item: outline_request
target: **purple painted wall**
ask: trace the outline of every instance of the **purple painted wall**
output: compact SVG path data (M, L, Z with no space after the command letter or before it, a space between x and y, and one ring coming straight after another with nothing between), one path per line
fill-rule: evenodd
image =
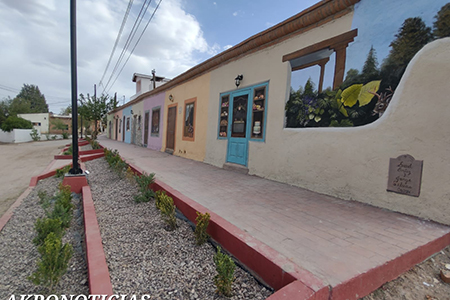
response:
M165 104L165 93L162 93L148 97L143 100L144 105L143 128L145 128L145 113L149 112L148 136L148 140L147 147L154 150L160 151L162 146L163 130L164 102ZM154 109L160 107L159 130L159 134L152 134L151 130L152 118L152 113ZM142 137L142 144L144 145L145 134L144 130Z

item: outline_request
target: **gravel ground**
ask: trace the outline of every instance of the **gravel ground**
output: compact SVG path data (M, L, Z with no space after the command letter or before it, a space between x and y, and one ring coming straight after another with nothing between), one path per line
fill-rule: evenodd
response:
M15 211L13 216L0 233L0 299L9 299L12 294L16 295L31 294L40 294L45 295L47 292L43 287L36 286L26 278L32 274L36 268L39 255L35 246L31 241L35 236L34 224L37 218L44 216L44 212L39 203L38 191L43 190L49 195L55 194L61 179L53 177L48 179L42 180L37 185L30 194ZM67 272L62 278L55 290L55 294L71 294L78 295L83 294L88 295L87 274L84 251L82 246L83 236L83 225L80 195L74 197L73 202L76 206L71 226L67 231L63 239L64 243L71 242L74 250Z
M87 169L91 172L88 179L91 187L106 257L109 268L114 293L119 294L138 295L149 294L152 299L266 299L272 292L259 284L250 274L237 267L235 274L236 279L233 285L234 296L230 298L221 297L215 291L213 280L216 273L213 258L216 250L208 243L196 247L194 234L187 222L178 219L178 228L171 232L167 231L158 211L155 207L153 202L136 204L132 196L137 194L136 185L125 178L121 178L111 170L104 159L98 159L93 161L86 162Z
M89 144L87 145L86 145L79 147L79 150L82 151L92 150L92 146Z

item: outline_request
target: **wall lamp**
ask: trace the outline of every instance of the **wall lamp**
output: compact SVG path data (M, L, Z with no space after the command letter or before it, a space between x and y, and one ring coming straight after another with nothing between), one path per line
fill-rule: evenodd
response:
M168 99L172 102L174 101L174 98L172 94L170 94Z
M133 115L133 110L130 111L131 115Z
M239 76L238 74L236 78L235 79L235 83L236 87L239 87L241 79L242 80L243 80L243 76L241 73Z

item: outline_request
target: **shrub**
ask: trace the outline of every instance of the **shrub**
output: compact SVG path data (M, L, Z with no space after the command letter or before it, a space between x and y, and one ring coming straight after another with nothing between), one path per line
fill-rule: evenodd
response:
M210 216L207 212L204 214L197 212L196 225L195 232L195 236L197 244L197 245L201 245L206 242L209 236L206 231L209 224Z
M69 243L62 245L61 237L58 237L53 231L46 236L43 244L37 248L41 257L38 263L38 268L28 279L37 285L42 285L48 288L51 293L56 285L57 285L62 275L66 272L70 258L72 257L73 250L71 245Z
M69 133L65 132L62 132L62 138L64 139L68 139L69 137Z
M39 192L38 190L38 196L40 200L39 203L42 207L43 209L47 211L47 210L51 205L50 197L48 197L47 193L44 191L40 190Z
M92 148L92 149L96 150L94 149L101 149L100 145L96 140L90 139L88 140Z
M51 136L52 141L53 140L56 140L57 136L55 135Z
M119 154L117 150L110 150L106 148L105 148L104 152L105 154L105 158L110 166L121 178L127 169L128 169L129 165L124 161L122 159Z
M39 141L41 139L38 131L36 130L38 129L33 128L30 134L30 135L34 142L35 141Z
M160 190L156 192L155 197L155 205L158 210L161 210L161 199L166 196L166 195L165 191Z
M235 278L234 275L235 265L232 259L227 255L221 252L221 247L217 247L217 252L213 259L216 266L216 270L218 274L214 278L214 282L217 288L218 293L228 297L232 297L232 284Z
M57 238L61 238L64 232L64 228L62 227L62 223L60 219L38 218L35 224L35 229L37 233L37 236L33 239L33 243L37 246L39 246L43 244L45 240L46 237L52 232L54 233Z
M56 170L56 172L55 176L58 178L63 178L65 175L66 174L70 171L71 167L71 165L67 165L62 168Z
M55 203L52 211L47 213L47 217L53 219L60 219L63 228L67 228L70 227L70 224L73 217L73 205L71 201L72 197L70 189L70 186L66 186L60 185L60 189L59 193L55 196Z
M63 155L72 155L73 153L73 147L74 146L70 145L67 150L63 152Z
M150 187L151 184L154 183L154 178L155 174L154 173L148 174L144 173L140 176L135 176L136 183L138 184L138 187L140 194L135 196L134 198L137 203L143 202L147 202L151 199L155 197L155 193L154 192ZM128 175L128 171L127 169L127 173Z
M175 230L177 226L175 212L175 206L172 197L169 196L164 193L160 193L159 198L158 206L156 206L160 209L161 215L164 221L169 227L169 231Z
M3 131L10 132L14 129L32 129L33 127L31 121L15 116L9 116L1 125L0 127Z

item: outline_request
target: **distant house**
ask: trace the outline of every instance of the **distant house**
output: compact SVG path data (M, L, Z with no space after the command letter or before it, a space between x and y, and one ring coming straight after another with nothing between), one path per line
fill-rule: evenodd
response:
M62 134L63 130L54 128L54 124L58 119L66 125L66 129L63 131L70 134L72 133L72 117L64 115L58 115L51 113L31 113L29 114L18 114L18 116L24 119L28 120L32 122L34 128L38 130L42 134Z
M49 122L50 118L49 113L30 113L28 114L18 114L18 117L28 120L32 122L34 128L38 130L41 134L44 134L49 133Z

